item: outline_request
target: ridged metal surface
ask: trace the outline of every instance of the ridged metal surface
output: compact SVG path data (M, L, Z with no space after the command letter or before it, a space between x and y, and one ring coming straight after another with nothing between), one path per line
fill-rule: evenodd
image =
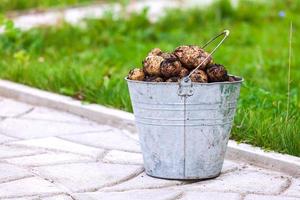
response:
M141 145L146 173L152 176L171 179L203 179L218 176L221 170L231 129L241 85L242 81L218 83L208 83L204 84L196 83L192 84L193 96L178 96L179 83L162 83L144 82L127 80Z

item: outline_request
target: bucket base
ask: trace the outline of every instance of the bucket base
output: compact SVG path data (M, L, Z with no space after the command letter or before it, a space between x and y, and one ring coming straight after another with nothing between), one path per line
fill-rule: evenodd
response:
M174 180L189 181L198 181L202 180L201 181L215 178L219 176L220 176L221 172L216 175L214 175L206 177L202 178L204 177L193 177L179 178L165 177L161 177L153 175L150 174L146 172L147 175L151 177L156 178L168 180Z

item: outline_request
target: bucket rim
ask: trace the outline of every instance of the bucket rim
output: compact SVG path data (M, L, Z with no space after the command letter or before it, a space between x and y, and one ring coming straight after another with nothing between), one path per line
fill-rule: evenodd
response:
M227 84L233 84L242 83L244 82L244 78L242 77L229 74L230 76L234 76L235 78L239 79L239 80L232 82L227 81L225 82L216 82L206 83L192 82L192 84L197 85L210 85ZM157 82L141 81L131 80L127 78L127 75L124 79L128 82L143 84L147 84L160 85L176 85L174 84L178 85L178 82Z

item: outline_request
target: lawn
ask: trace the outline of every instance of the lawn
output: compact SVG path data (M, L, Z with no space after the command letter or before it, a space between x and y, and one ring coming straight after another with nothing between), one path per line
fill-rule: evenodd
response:
M249 143L268 149L300 156L300 105L299 96L300 74L300 57L295 56L300 52L299 28L300 24L300 3L293 1L276 0L271 3L261 4L246 2L241 3L238 8L234 9L225 1L213 5L207 9L171 10L157 22L153 24L147 18L147 10L140 14L133 14L129 17L123 17L117 18L108 13L103 19L86 21L86 26L80 28L65 24L57 27L33 29L26 32L21 32L14 29L11 23L6 22L7 29L6 33L0 36L0 77L39 88L75 97L87 102L98 103L128 111L132 111L127 87L124 78L130 68L141 66L142 60L150 49L158 47L166 51L171 51L180 44L202 44L212 36L226 28L231 30L230 37L214 56L214 60L225 65L232 74L239 75L245 77L245 83L242 89L234 127L232 131L232 139ZM293 53L291 70L290 97L288 102L287 94L288 82L288 49L289 27L293 19L294 32L293 43ZM289 109L287 113L287 106L289 102Z

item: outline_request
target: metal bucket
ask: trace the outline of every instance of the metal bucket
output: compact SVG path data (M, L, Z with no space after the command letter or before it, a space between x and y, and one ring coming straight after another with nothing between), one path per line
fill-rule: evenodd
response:
M145 170L148 175L161 178L174 179L204 179L216 177L220 174L222 167L232 124L240 91L240 87L243 79L238 77L238 81L232 82L202 83L192 83L189 77L193 71L178 83L160 82L148 82L127 80L132 104L143 156ZM225 37L212 52L211 55L226 37ZM229 31L221 33L228 35ZM209 42L213 41L217 36Z
M137 127L144 161L145 170L148 175L156 177L171 179L203 179L215 177L219 175L221 171L234 116L242 80L234 82L206 83L193 83L192 89L193 91L193 96L182 96L178 95L178 83L163 83L146 82L127 80L128 84Z

